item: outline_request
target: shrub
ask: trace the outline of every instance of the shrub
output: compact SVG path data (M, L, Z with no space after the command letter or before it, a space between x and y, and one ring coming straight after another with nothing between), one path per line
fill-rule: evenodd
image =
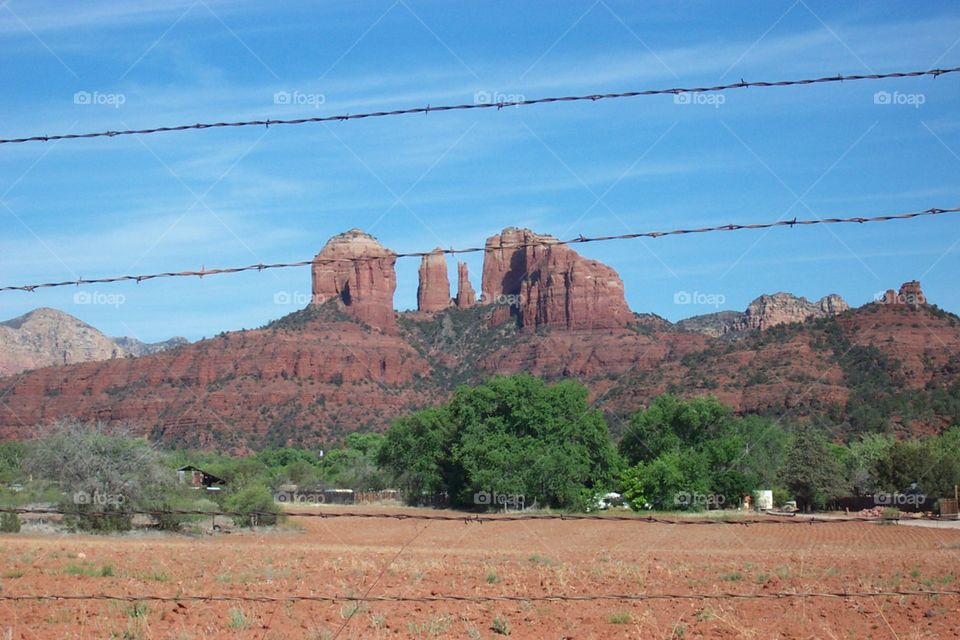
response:
M16 533L20 531L20 523L18 514L14 513L4 513L0 515L0 532L5 533Z
M125 531L132 527L131 516L119 512L154 507L174 483L174 473L164 463L161 455L145 439L134 437L129 431L100 424L87 424L74 421L62 421L52 425L48 434L35 446L31 448L23 466L27 472L55 483L64 493L62 504L67 515L65 521L69 527L94 532Z
M226 506L229 511L248 513L255 512L269 515L260 515L254 516L242 515L233 517L234 522L237 526L248 527L260 525L273 525L277 523L280 510L275 503L269 489L263 485L253 484L230 496L226 501Z

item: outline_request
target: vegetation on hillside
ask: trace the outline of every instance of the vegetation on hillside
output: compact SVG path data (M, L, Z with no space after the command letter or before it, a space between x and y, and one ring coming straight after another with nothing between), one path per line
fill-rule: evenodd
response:
M866 496L910 490L932 496L949 496L960 481L960 426L936 436L905 440L880 431L846 438L844 426L817 419L784 423L766 416L739 416L713 397L686 399L663 394L633 416L617 445L601 412L588 404L586 387L570 380L551 384L525 374L493 377L482 385L458 387L449 402L398 418L385 434L352 433L338 446L325 451L296 448L271 448L240 457L214 452L160 450L143 438L101 425L64 422L53 425L44 436L31 442L0 442L0 504L12 506L53 502L68 512L68 524L76 529L105 532L130 529L133 520L124 511L173 509L279 512L273 496L295 485L301 493L339 487L360 490L401 489L407 502L441 504L462 508L553 508L576 511L595 509L598 497L609 491L620 492L633 509L694 510L738 506L742 497L762 489L773 490L778 502L794 498L802 508L825 508L842 496ZM198 492L176 482L176 468L191 464L225 481L223 492ZM869 375L875 355L861 350L855 365L866 385L886 378ZM158 517L154 525L174 531L192 519L183 516ZM236 517L238 525L272 524L274 516ZM2 526L12 532L20 525L7 515Z

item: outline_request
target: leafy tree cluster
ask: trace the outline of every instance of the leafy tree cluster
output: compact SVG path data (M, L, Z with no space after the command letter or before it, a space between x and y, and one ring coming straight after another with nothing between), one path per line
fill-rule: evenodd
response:
M687 509L736 504L737 498L759 489L773 489L777 497L795 499L801 509L825 509L841 496L901 492L914 487L929 496L950 496L960 480L960 426L938 435L919 439L899 440L888 434L866 434L848 443L836 444L823 429L810 422L790 425L788 430L772 419L755 416L734 416L729 409L714 398L680 399L666 394L654 400L648 409L635 414L619 446L630 467L623 474L621 487L628 502L636 508Z
M783 464L787 446L787 435L772 419L756 416L736 417L728 407L711 397L685 400L668 394L656 398L647 409L634 415L620 443L620 452L631 466L622 476L625 499L635 507L649 506L660 509L690 508L736 505L740 497L756 489L774 487L776 470Z
M507 377L501 375L475 387L459 386L448 403L398 419L388 431L378 459L392 473L414 503L424 497L446 496L454 506L475 507L477 493L523 496L523 505L571 509L583 508L593 492L611 486L621 465L602 414L587 404L587 389L572 380L549 385L524 373Z

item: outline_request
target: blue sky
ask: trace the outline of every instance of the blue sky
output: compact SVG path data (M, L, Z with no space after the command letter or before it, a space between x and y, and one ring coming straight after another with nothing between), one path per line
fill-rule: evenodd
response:
M927 78L726 92L721 103L677 104L670 95L603 102L435 114L297 127L245 128L0 147L0 285L307 259L335 233L359 226L396 251L475 245L510 224L565 237L792 218L872 215L956 206L960 168L960 77ZM12 1L0 8L0 78L5 89L0 135L8 137L237 119L284 118L473 101L478 94L527 97L932 68L960 66L960 11L954 3L767 2L763 3L487 2L270 3L176 0L71 4ZM742 309L759 294L785 290L814 299L837 292L853 304L865 304L879 291L917 277L932 302L960 312L960 217L600 243L578 249L621 273L631 309L677 319L722 308ZM308 268L273 272L0 294L0 318L10 318L40 306L60 307L112 335L131 335L150 342L181 334L191 339L261 324L294 310L310 290ZM415 307L417 260L398 261L397 309ZM686 291L714 304L675 304L675 294ZM467 256L475 288L479 289L481 255ZM895 104L876 104L879 90L893 95ZM278 91L292 95L291 104L276 104Z

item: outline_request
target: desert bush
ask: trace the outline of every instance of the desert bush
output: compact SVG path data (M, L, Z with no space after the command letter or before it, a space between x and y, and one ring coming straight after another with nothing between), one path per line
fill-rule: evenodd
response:
M271 515L247 516L233 516L235 525L246 527L254 526L273 525L277 523L280 510L275 503L271 492L265 485L250 485L231 496L225 502L227 510L246 513L255 512L266 513Z
M125 511L140 509L155 509L175 485L174 471L164 463L163 457L146 439L132 436L129 430L122 427L112 427L99 423L83 423L76 421L61 421L52 425L44 436L32 444L23 464L28 473L55 483L62 492L61 506L68 514L65 520L70 527L93 532L123 531L132 528L132 519Z
M0 515L0 532L5 533L16 533L20 531L19 515L15 513L4 513Z

